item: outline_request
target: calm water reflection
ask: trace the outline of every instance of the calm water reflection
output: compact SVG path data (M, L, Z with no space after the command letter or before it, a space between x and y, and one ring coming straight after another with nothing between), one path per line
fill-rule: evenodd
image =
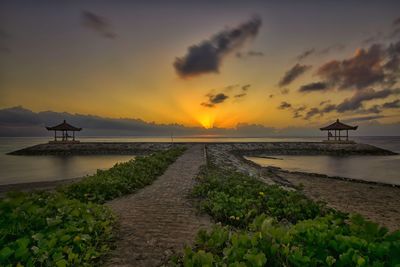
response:
M325 174L331 176L338 176L371 181L375 181L394 184L400 184L400 158L399 154L394 156L349 156L345 157L325 156L277 156L276 159L252 157L246 157L250 160L262 166L273 166L292 171L296 171Z

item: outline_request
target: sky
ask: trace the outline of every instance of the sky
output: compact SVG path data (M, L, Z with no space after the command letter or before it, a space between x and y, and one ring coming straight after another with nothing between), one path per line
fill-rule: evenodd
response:
M0 127L13 127L13 118L4 118L14 107L38 114L44 111L96 116L107 119L136 119L155 124L177 124L191 128L237 128L246 124L267 129L310 128L317 129L338 119L361 125L377 125L394 136L400 123L400 1L128 1L124 0L104 1L40 1L0 0L0 113Z

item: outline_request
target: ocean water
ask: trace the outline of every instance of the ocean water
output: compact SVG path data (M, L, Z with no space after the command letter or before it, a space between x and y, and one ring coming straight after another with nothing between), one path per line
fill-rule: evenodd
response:
M127 161L134 157L127 155L93 155L64 157L60 156L20 156L6 155L6 153L29 146L47 142L50 138L0 138L0 184L9 184L29 182L58 180L76 178L95 173L97 169L106 169L112 167L115 163ZM280 166L287 169L341 176L359 179L372 180L400 184L400 168L400 156L371 156L338 158L322 156L303 156L284 156L282 160L274 160L258 158L253 160L262 165L285 164ZM323 137L276 137L254 138L199 136L193 137L174 137L173 142L295 142L306 141L310 142L321 141ZM80 141L103 142L171 142L171 137L82 137ZM400 137L353 137L358 142L371 144L400 153Z

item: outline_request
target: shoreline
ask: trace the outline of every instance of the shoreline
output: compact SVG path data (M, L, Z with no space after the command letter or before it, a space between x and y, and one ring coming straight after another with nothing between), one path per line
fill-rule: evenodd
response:
M199 144L217 148L226 151L233 153L236 151L249 156L257 154L258 155L322 155L326 154L343 155L397 155L397 153L371 145L359 143L336 143L314 142L178 142L174 143L168 142L84 142L80 143L65 143L61 144L47 143L40 144L7 153L9 155L105 155L119 155L135 154L137 155L146 154L161 150L165 150L175 146L190 146L194 144Z
M55 189L59 186L70 184L81 181L81 180L85 178L85 176L81 177L67 179L48 181L42 181L30 182L22 183L4 184L0 184L0 198L3 197L9 192L19 191L24 192L37 191L35 190L42 191L51 191Z

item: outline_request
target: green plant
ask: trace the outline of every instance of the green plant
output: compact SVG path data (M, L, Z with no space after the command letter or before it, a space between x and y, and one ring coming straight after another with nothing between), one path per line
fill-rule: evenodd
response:
M99 264L102 256L108 252L110 243L113 237L113 224L115 219L110 210L105 206L96 204L134 191L149 184L169 166L185 150L182 148L176 148L165 151L158 152L146 157L137 157L134 161L118 164L106 171L99 171L94 175L87 177L83 181L61 188L56 193L11 193L5 198L0 200L0 266L55 266L59 267L68 266L95 266Z
M72 184L61 189L69 198L75 198L85 202L90 202L103 203L108 200L127 194L131 193L151 183L166 170L168 166L178 158L183 152L185 148L179 147L168 150L157 152L145 157L140 156L127 162L119 163L107 170L98 170L96 174L87 177L80 182Z
M200 198L200 207L214 218L222 223L210 231L199 231L194 248L186 248L181 262L183 266L199 267L205 264L216 266L349 266L400 266L400 231L389 233L387 229L369 221L358 215L350 216L325 207L322 203L316 203L308 199L300 192L289 192L275 186L266 185L251 177L211 166L207 171L203 171L199 177L199 182L194 191L194 195Z
M207 171L204 168L198 178L199 183L195 187L192 194L200 199L200 206L202 210L213 216L216 220L225 224L243 228L247 226L255 217L263 213L269 214L277 219L293 223L301 220L313 218L333 211L329 209L322 203L317 203L307 198L301 192L285 190L276 185L268 185L252 177L239 173L214 167L210 167Z
M100 256L109 250L108 242L112 239L112 226L114 218L109 209L104 206L90 203L83 203L77 200L67 199L64 195L57 193L13 193L0 201L0 266L14 266L19 264L26 266L85 266L90 265L98 260Z

